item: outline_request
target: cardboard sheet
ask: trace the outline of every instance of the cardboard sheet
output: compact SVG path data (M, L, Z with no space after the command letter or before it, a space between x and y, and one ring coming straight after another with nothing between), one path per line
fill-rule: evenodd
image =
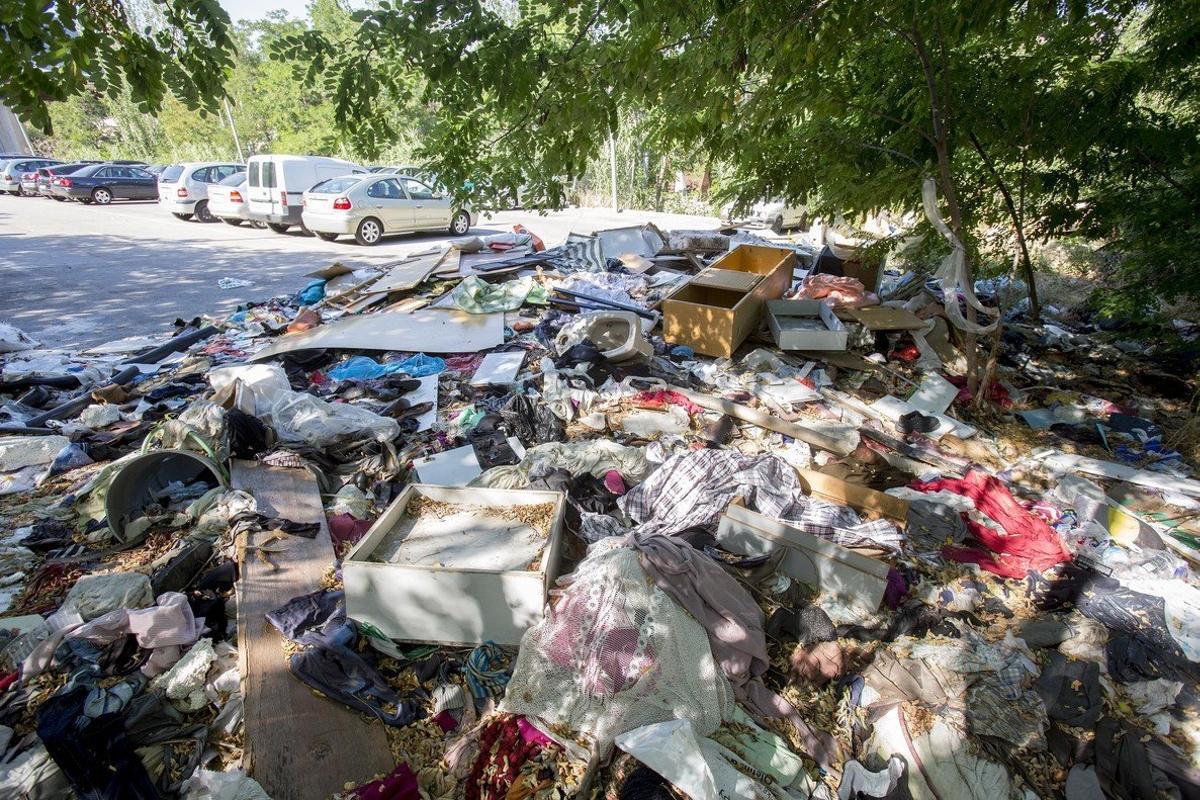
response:
M474 386L499 385L510 385L514 383L522 365L526 354L524 350L511 352L491 353L487 354L470 380L470 384Z
M846 311L852 319L862 324L869 330L919 330L924 328L926 323L915 315L904 309L881 306L875 306L858 309L851 309Z
M441 452L433 455L414 459L413 464L421 483L442 486L464 486L483 471L471 444L461 447Z
M251 360L261 360L292 351L320 348L438 353L476 352L502 345L504 336L504 314L471 314L456 310L423 309L412 313L383 312L343 318L302 333L283 335L253 356Z
M927 414L941 415L945 413L959 393L959 389L940 375L936 373L927 373L918 387L908 399L908 404Z

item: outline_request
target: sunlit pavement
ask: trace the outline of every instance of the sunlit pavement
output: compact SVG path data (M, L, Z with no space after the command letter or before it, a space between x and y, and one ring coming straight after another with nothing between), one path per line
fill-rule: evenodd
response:
M305 274L339 261L353 267L381 263L448 241L446 232L390 237L374 247L357 246L349 236L331 244L295 231L282 235L252 227L178 220L152 203L119 203L101 207L0 194L0 320L17 326L49 347L78 347L136 334L167 333L175 318L229 312L240 304L302 289ZM533 211L506 211L483 217L470 233L477 235L508 231L521 223L551 246L561 243L570 231L583 233L652 221L664 229L712 228L716 218L590 208L539 214ZM227 290L219 289L218 281L225 277L251 281L251 285Z

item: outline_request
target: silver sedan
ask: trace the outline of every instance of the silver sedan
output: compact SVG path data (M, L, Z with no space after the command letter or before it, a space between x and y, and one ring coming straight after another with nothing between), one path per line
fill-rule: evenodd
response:
M450 199L416 178L404 175L372 174L368 175L349 175L322 181L304 192L302 218L305 227L326 241L332 241L342 235L352 235L360 245L376 245L385 235L430 230L447 230L454 236L464 236L478 220L469 208L455 206Z

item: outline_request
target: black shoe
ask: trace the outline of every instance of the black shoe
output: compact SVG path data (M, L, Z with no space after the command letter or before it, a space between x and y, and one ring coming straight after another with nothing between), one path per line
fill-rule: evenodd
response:
M901 416L899 421L902 432L906 434L915 433L928 433L936 429L940 422L935 418L915 410L907 414Z

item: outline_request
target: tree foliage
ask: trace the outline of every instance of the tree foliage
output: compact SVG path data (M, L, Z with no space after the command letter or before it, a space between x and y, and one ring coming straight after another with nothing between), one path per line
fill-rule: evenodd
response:
M455 186L469 179L485 200L519 186L543 205L558 205L568 179L580 175L630 111L641 119L638 134L651 152L697 151L705 162L728 165L724 197L745 205L768 196L804 201L826 212L918 208L921 180L935 177L947 219L963 239L996 231L1019 243L1067 233L1089 233L1130 255L1130 268L1176 277L1170 290L1200 288L1191 244L1163 229L1195 222L1197 19L1195 2L947 0L658 1L637 3L600 0L490 4L474 0L386 1L355 14L355 35L335 41L317 30L288 36L275 43L275 54L307 65L304 75L335 98L334 122L367 153L390 141L398 132L380 110L380 97L420 93L437 118L422 153ZM1027 254L1016 259L1031 271Z
M56 0L50 3L33 0L6 0L0 4L0 76L0 99L31 125L49 134L53 127L48 103L94 91L114 99L125 95L142 114L158 113L171 95L191 109L217 110L227 71L232 66L233 44L229 18L217 0L160 0L131 8L120 0Z

